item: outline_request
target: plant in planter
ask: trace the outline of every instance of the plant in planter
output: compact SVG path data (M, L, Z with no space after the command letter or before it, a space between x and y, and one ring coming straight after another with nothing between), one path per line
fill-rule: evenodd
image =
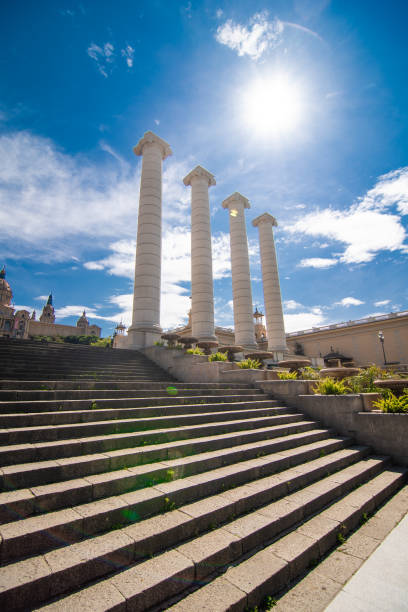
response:
M237 345L229 345L227 346L222 346L218 348L218 352L226 353L228 361L233 362L234 360L234 354L239 353L244 351L244 347Z
M193 344L196 344L198 341L198 339L194 337L180 337L179 339L179 343L183 345L185 349L191 349Z
M314 387L312 391L316 394L327 395L344 395L350 393L350 389L345 385L343 381L328 377L319 380Z
M405 388L403 394L398 397L389 391L379 400L373 403L373 406L380 409L382 412L391 413L408 413L408 388Z
M208 356L208 361L211 362L220 361L224 362L227 361L227 355L223 353L219 352L215 352L217 353L213 353Z
M306 366L300 370L300 375L298 378L301 380L319 380L320 378L319 374L319 370L309 366Z
M380 392L379 387L375 384L375 380L383 377L383 371L378 366L373 365L368 368L361 369L357 375L345 378L344 383L350 388L353 393L369 393Z
M164 346L164 342L162 341L156 341L155 343L154 341L154 346L164 347L162 346Z
M175 348L176 341L177 342L180 338L179 334L173 333L165 333L161 335L162 339L167 341L167 344L168 348Z
M203 349L205 354L207 355L211 355L211 349L217 347L219 342L215 341L201 341L197 343L198 347Z
M196 348L190 348L186 350L186 353L189 354L194 355L198 355L202 356L205 355L204 351L198 347L194 347Z
M242 369L260 369L262 366L261 362L255 359L249 358L246 359L241 361L242 362L237 362L238 367Z
M299 377L298 376L296 371L292 372L277 372L278 378L281 380L295 380Z

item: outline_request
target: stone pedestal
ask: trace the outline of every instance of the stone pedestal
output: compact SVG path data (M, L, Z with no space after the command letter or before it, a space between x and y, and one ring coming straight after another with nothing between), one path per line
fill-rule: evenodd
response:
M153 345L155 341L159 340L162 330L160 326L161 257L162 223L162 160L172 154L170 146L164 141L149 130L134 148L134 154L143 156L138 217L138 222L132 323L128 331L128 347L134 349L142 348Z
M247 348L257 348L255 337L253 315L253 309L247 237L244 212L246 208L250 208L249 200L236 192L222 202L222 207L228 209L230 222L231 267L232 281L233 301L235 336L235 344L243 346Z
M208 191L209 187L216 184L214 176L209 172L200 166L196 166L184 179L184 185L191 185L191 290L192 306L191 310L192 324L192 336L201 341L216 341L214 326L214 307L212 261L210 214Z
M277 263L273 232L273 226L277 226L277 222L275 218L268 213L264 213L252 221L253 226L258 227L259 233L260 249L265 311L268 345L268 351L273 352L276 360L281 360L288 351L284 326L281 296Z

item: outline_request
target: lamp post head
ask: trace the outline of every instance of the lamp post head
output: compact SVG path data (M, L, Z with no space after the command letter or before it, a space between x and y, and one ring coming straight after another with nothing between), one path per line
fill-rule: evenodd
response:
M381 343L382 342L384 341L384 335L381 329L378 333L378 337Z

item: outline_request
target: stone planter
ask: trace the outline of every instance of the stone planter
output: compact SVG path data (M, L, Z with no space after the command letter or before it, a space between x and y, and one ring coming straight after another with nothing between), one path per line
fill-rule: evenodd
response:
M275 397L289 403L295 403L296 399L299 395L308 395L312 393L312 389L316 381L310 380L282 380L266 380L256 385L262 389L266 393L271 394Z
M362 405L362 410L366 412L371 412L372 410L376 410L376 409L373 405L373 403L380 399L382 394L373 392L374 393L361 393Z
M244 369L240 368L236 369L232 369L226 370L221 371L220 376L220 382L245 383L251 385L257 381L264 380L265 376L265 370L259 369Z

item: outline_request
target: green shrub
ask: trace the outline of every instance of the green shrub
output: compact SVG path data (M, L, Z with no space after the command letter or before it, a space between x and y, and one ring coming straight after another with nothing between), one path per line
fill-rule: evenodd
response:
M378 392L381 390L374 385L374 380L379 379L386 377L386 373L378 367L373 365L368 368L360 370L359 374L344 379L344 381L353 393L361 393Z
M408 413L408 389L404 389L404 394L398 397L394 395L391 391L387 391L378 401L373 402L374 406L387 413Z
M308 366L301 369L299 379L306 380L319 380L320 378L319 374L319 370L313 368L309 366Z
M294 372L277 372L279 379L284 380L296 380L298 376L296 371Z
M227 355L223 353L219 352L215 352L217 353L213 353L208 356L208 360L209 362L218 361L227 361Z
M318 381L315 386L313 390L315 394L330 395L341 395L350 393L350 389L346 386L344 382L340 380L336 380L330 377L326 377Z
M160 346L160 347L164 346L165 343L162 341L156 341L155 343L154 341L154 346Z
M259 361L255 359L248 358L237 363L238 367L242 369L258 369L262 367L262 363Z
M198 347L194 347L196 348L191 348L186 350L187 355L188 354L197 355L205 355L204 351L200 348Z
M112 342L112 338L109 336L105 338L101 338L93 337L96 339L90 343L91 346L98 347L102 348L111 346Z

